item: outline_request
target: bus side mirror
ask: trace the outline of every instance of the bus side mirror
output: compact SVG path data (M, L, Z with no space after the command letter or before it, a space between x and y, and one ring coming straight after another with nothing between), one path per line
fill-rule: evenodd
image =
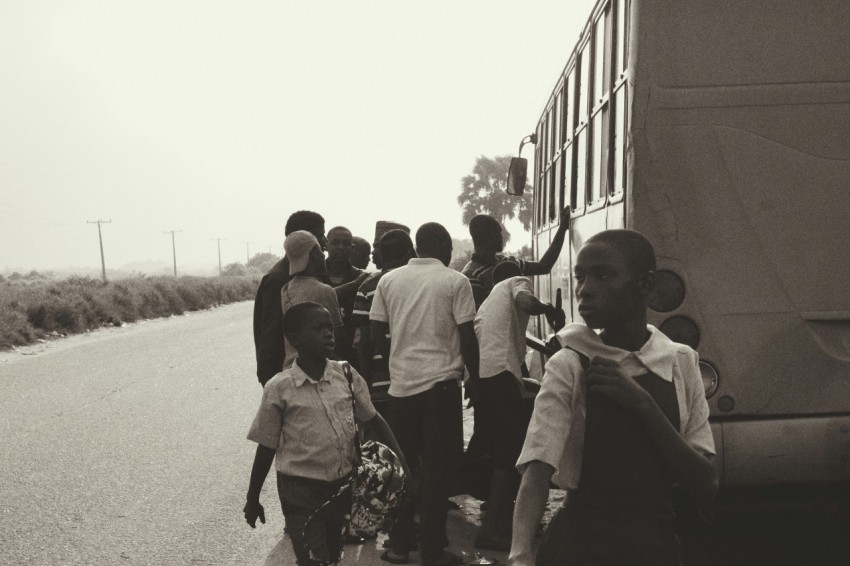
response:
M527 167L527 159L519 157L515 157L510 160L508 175L506 191L509 195L519 196L523 195L526 183Z

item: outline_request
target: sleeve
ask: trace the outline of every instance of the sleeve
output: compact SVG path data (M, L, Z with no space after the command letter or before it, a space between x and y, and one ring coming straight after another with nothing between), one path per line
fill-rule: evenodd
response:
M459 325L474 320L476 313L476 307L471 286L469 280L464 276L458 277L453 298L453 316L456 324Z
M685 367L682 367L683 379L687 385L685 389L688 396L688 417L683 436L687 443L693 448L702 454L715 455L715 445L709 422L709 410L698 365L698 354L692 349L688 354ZM680 356L680 363L684 363L683 356Z
M326 290L325 306L329 310L334 327L342 326L343 324L340 308L336 292L329 285Z
M511 286L512 297L515 299L519 294L524 292L530 294L534 297L534 292L531 280L525 277L518 277L513 280Z
M382 279L378 284L373 298L369 316L370 320L374 320L382 322L388 322L388 314L384 297L385 279Z
M352 315L352 322L355 327L365 326L369 324L369 313L371 305L369 299L369 292L365 288L365 283L359 287L355 299Z
M372 403L369 391L368 386L362 376L352 366L352 388L354 393L355 407L355 416L359 422L366 422L372 419L378 413Z
M552 466L555 470L555 475L562 473L562 461L573 424L573 412L575 388L578 375L575 368L581 369L576 352L569 350L561 350L547 362L541 388L535 399L534 407L522 451L516 465L518 471L522 474L530 462L537 460Z
M271 276L266 276L260 284L255 301L254 320L254 329L255 349L257 365L257 376L262 384L281 371L285 357L282 318L281 297L279 288Z
M275 380L267 385L264 389L261 402L250 429L247 438L265 447L277 450L280 440L284 413L286 406L280 394L279 381Z

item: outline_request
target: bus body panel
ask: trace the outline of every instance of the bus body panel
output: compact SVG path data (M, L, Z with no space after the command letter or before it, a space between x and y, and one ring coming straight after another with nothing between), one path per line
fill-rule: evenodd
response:
M669 317L684 316L697 324L699 355L719 371L719 390L708 400L722 486L850 480L850 265L846 232L850 231L850 4L838 0L811 3L791 0L722 1L713 3L633 0L628 4L626 91L625 194L606 194L606 206L581 201L590 188L572 186L575 213L556 274L537 285L543 300L554 300L555 289L561 287L569 320L579 320L570 276L577 251L590 236L607 228L627 227L645 233L656 247L659 269L669 269L681 277L685 287L685 301L668 313L650 311L650 322L660 327ZM535 161L535 205L542 203L538 181L548 182L557 154ZM551 227L541 231L542 215L534 216L536 258L548 247ZM566 76L598 23L588 25L569 60ZM569 200L571 182L578 183L575 163L561 183ZM599 1L593 20L618 1ZM545 112L537 132L554 114Z

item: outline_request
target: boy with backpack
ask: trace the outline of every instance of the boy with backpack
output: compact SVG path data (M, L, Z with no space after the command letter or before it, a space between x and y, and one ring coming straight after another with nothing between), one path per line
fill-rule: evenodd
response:
M508 564L517 566L535 563L531 545L547 500L550 481L568 491L566 503L550 523L538 550L536 564L615 565L679 565L681 561L672 522L672 487L678 482L700 502L710 501L718 487L717 472L713 464L714 446L696 351L672 341L647 323L647 298L653 287L656 263L653 245L638 232L611 229L591 237L580 250L575 265L576 294L579 312L587 325L571 324L557 335L563 348L549 359L517 468L523 475L514 512L512 544Z
M369 428L375 439L391 448L400 459L406 473L408 468L392 432L371 403L368 388L362 377L352 370L350 383L343 364L327 359L334 351L334 326L329 312L321 305L309 301L291 305L284 315L283 325L289 342L298 353L294 364L267 382L259 409L247 437L258 444L253 465L244 513L246 521L254 529L257 519L265 523L264 509L258 500L264 482L274 460L277 476L277 488L286 525L299 566L333 563L341 559L345 527L351 508L351 490L343 490L349 482L359 449L355 439L355 418Z

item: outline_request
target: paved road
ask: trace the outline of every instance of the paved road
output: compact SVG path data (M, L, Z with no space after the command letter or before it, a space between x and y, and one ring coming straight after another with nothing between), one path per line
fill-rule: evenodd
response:
M294 565L271 480L263 494L268 523L252 531L243 521L241 513L254 446L244 438L262 391L253 376L253 345L251 341L251 302L245 302L199 313L114 328L52 342L14 352L0 352L0 565ZM684 548L688 563L724 566L736 564L850 564L847 515L816 512L766 512L737 516L713 531L701 532ZM450 512L449 535L452 550L470 552L479 513L476 501L460 496L460 509ZM361 546L348 546L343 564L387 565L378 559L381 539ZM504 563L505 553L488 553ZM465 426L471 430L471 414L465 415Z
M250 301L212 310L71 337L15 352L0 352L0 565L262 565L293 564L272 480L263 495L268 523L252 531L240 516L255 446L244 438L262 392L254 376ZM463 509L453 512L452 535L456 550L471 550L468 543L478 511L476 503L463 499ZM377 542L348 548L344 563L379 564Z

